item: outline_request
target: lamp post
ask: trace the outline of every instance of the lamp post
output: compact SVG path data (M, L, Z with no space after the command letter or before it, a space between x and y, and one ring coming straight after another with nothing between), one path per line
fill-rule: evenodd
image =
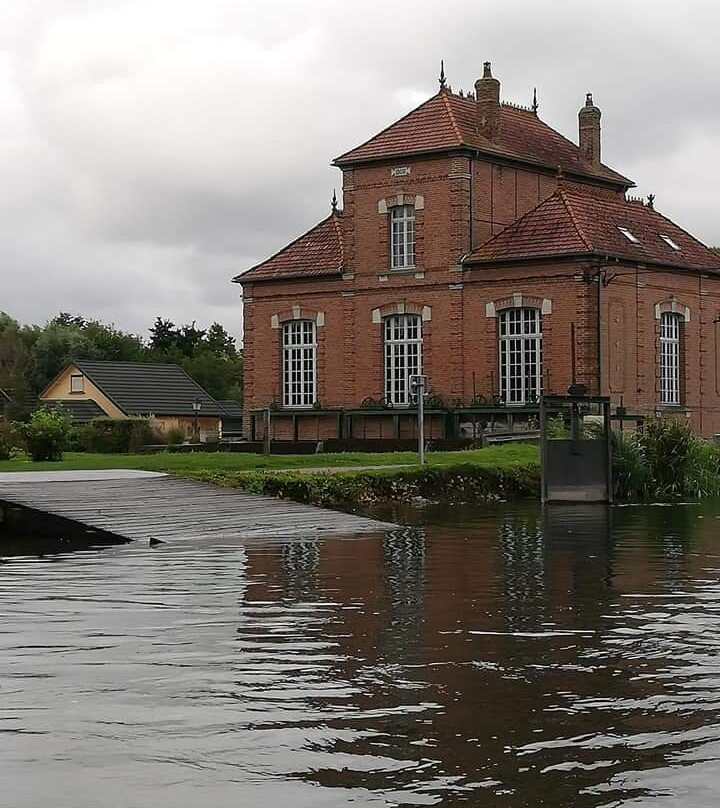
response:
M192 402L193 416L193 436L195 441L199 440L198 418L202 405L202 403L198 397Z
M425 462L424 415L424 399L428 392L428 378L424 375L411 375L409 378L409 383L411 395L417 400L418 410L418 458L420 466L424 466Z

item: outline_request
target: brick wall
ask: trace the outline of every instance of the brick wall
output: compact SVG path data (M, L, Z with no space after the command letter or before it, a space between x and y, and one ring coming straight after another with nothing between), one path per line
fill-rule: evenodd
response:
M423 360L434 393L449 403L455 400L469 401L474 394L493 395L499 390L497 317L491 313L518 294L543 309L544 377L546 391L563 394L574 376L571 361L571 323L576 331L576 380L638 412L654 413L658 402L658 325L654 306L674 300L690 309L690 321L683 326L683 407L672 412L691 421L697 430L709 435L720 431L719 326L714 322L720 310L720 280L688 273L619 265L607 267L599 290L601 339L598 346L598 264L583 261L531 263L460 270L458 257L532 208L555 190L558 180L551 173L461 157L416 158L344 170L343 234L346 273L340 278L245 283L245 409L259 409L281 400L280 328L273 327L273 318L295 306L322 317L317 329L318 402L325 407L356 408L364 398L384 397L382 325L372 313L396 305L423 312ZM401 195L417 202L416 268L400 272L389 270L388 218L383 206ZM332 437L336 423L330 418L302 424L303 436ZM403 165L411 170L406 176L392 177L391 170ZM381 426L364 424L368 437L380 435ZM615 193L599 187L597 194ZM598 357L603 365L598 379Z

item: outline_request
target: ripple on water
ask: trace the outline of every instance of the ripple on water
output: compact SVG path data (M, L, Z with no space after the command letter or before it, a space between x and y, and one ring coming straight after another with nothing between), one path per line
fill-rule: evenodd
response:
M5 805L24 808L50 801L59 808L213 805L382 806L392 805L593 806L709 806L720 801L720 783L714 773L720 759L720 556L716 551L713 512L688 507L552 511L508 505L487 509L430 509L411 518L422 525L383 536L227 545L166 545L152 550L128 546L36 557L14 555L0 565L0 750Z

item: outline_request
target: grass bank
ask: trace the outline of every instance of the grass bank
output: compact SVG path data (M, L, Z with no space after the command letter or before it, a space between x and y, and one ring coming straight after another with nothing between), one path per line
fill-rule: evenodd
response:
M314 454L310 455L259 455L243 453L217 452L137 454L99 454L66 452L61 462L33 462L23 456L0 462L0 472L64 470L92 470L124 468L177 473L181 474L192 473L232 472L281 469L361 468L379 466L417 466L417 455L411 452ZM458 452L433 452L426 457L430 467L464 464L485 468L509 469L539 462L539 447L529 444L511 444Z
M540 471L538 463L509 463L502 466L458 462L453 464L371 469L333 472L329 471L276 470L252 471L200 470L182 472L183 476L220 485L327 507L345 507L382 501L468 503L528 496L538 497L540 488Z

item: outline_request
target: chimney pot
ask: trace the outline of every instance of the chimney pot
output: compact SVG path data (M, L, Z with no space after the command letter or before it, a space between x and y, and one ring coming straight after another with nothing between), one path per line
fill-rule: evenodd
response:
M582 153L585 158L595 170L599 169L601 162L601 110L594 105L592 93L587 93L585 104L578 113L579 129L579 146Z
M499 139L500 117L500 82L491 75L491 62L485 61L483 67L483 76L475 82L476 111L478 131L490 141L496 143Z

